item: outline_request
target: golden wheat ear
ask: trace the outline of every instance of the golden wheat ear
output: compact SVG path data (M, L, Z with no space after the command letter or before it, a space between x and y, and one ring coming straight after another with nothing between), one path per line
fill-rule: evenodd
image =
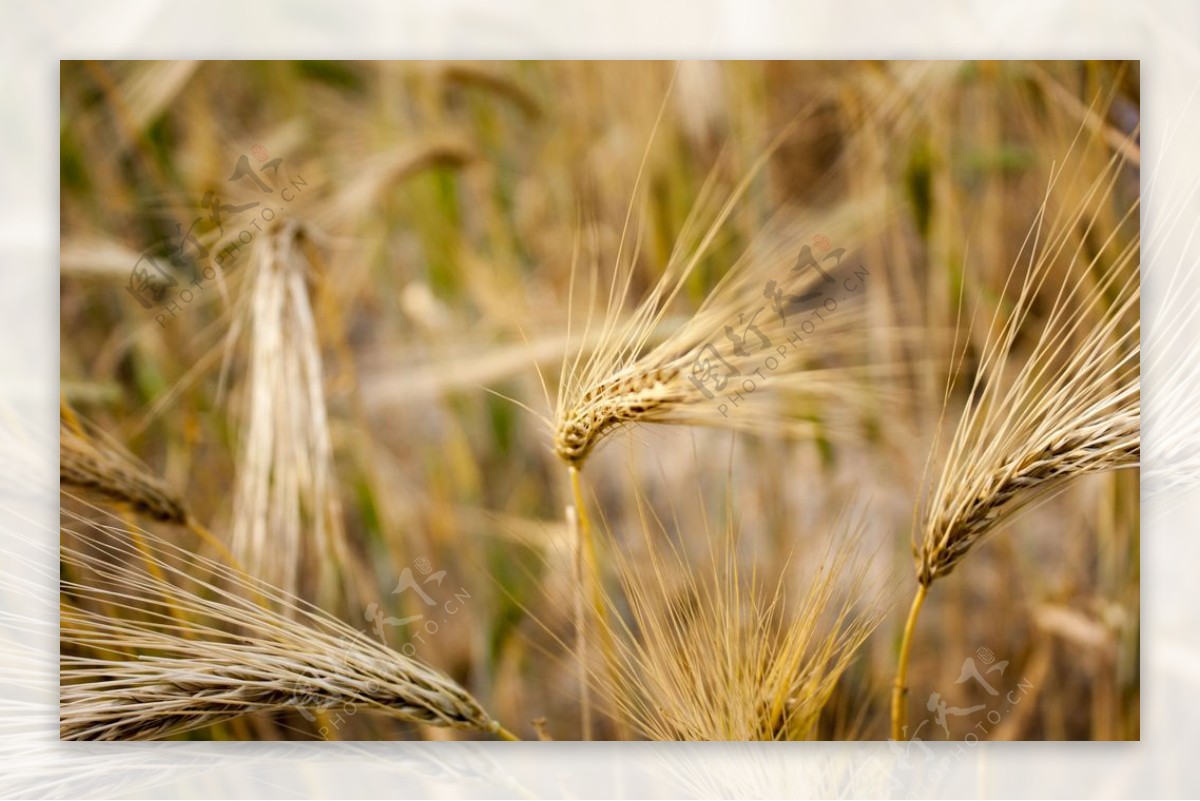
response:
M785 395L818 404L861 406L870 388L861 360L863 324L862 298L872 268L861 263L855 250L861 219L871 218L874 209L856 201L815 220L790 209L780 212L725 274L695 312L681 319L674 315L676 301L710 243L711 230L693 250L680 245L655 286L627 316L617 301L625 290L612 290L597 345L589 344L564 361L554 418L554 447L561 460L578 467L613 430L630 424L676 424L800 436L814 434L812 422L788 414ZM627 269L619 266L612 280L628 282ZM726 207L711 224L715 230L730 211ZM817 238L826 251L811 243L815 231L824 232Z
M61 736L65 739L158 739L251 714L307 710L337 710L344 715L367 708L409 723L482 731L511 737L463 687L430 666L392 650L307 603L233 569L171 545L148 532L95 522L65 511L61 559L72 577L61 581Z
M246 337L245 377L242 386L242 419L230 541L235 557L251 574L283 590L316 599L329 608L343 597L357 595L352 583L343 580L342 570L349 570L354 561L346 538L336 479L332 438L326 403L321 343L310 290L322 277L305 227L291 220L276 227L256 242L249 267L251 287L241 302L230 332L231 343Z
M1138 466L1140 455L1140 399L1139 240L1136 230L1138 202L1134 202L1094 256L1085 257L1082 251L1095 223L1080 212L1052 233L1044 248L1036 254L1012 315L987 342L969 404L958 425L947 456L927 502L919 551L919 578L924 585L950 572L982 537L1019 511L1059 488L1064 481L1085 474ZM1020 361L1015 353L1017 337L1026 326L1034 301L1048 289L1054 301L1029 355ZM1115 160L1092 190L1103 193L1121 165ZM1062 287L1047 286L1054 265L1067 260ZM1081 234L1072 245L1072 233Z
M110 503L122 505L156 520L186 525L191 517L184 499L111 438L83 423L64 401L60 405L60 486L86 493Z
M871 396L851 354L861 342L852 332L861 331L861 295L870 269L856 263L854 251L866 219L876 224L888 216L883 193L824 212L819 222L793 207L781 210L765 224L735 263L725 265L715 286L694 311L681 309L683 292L755 179L791 128L769 145L735 187L722 187L716 167L706 179L657 282L627 313L638 255L638 240L626 248L638 197L636 188L626 217L600 323L594 339L590 309L579 349L563 355L552 422L554 450L568 468L573 515L568 515L578 543L580 593L601 623L601 648L609 665L615 660L603 620L608 614L600 596L598 559L581 486L580 470L592 451L616 429L636 424L697 425L779 435L811 435L822 429L806 415L788 414L789 401L808 408L833 400L848 410ZM573 265L567 308L574 309L575 271ZM821 378L806 382L804 373L821 364ZM583 718L588 721L586 685Z
M1044 203L1027 242L1029 264L1008 319L1000 320L1000 305L984 346L966 408L959 419L949 449L929 488L915 551L918 586L904 631L893 695L893 738L904 739L907 663L913 631L929 586L952 571L985 538L1019 513L1063 488L1072 478L1140 465L1140 357L1138 200L1132 202L1109 231L1104 229L1098 212L1088 212L1107 201L1126 163L1116 155L1084 193L1084 203L1049 225L1045 243L1040 241L1047 207ZM1033 319L1036 305L1050 305L1041 323ZM1019 342L1032 334L1033 348L1024 355Z
M629 720L641 735L652 740L814 740L822 710L859 649L882 618L888 599L868 582L861 544L862 519L839 521L837 534L818 564L806 570L750 564L731 527L704 537L707 556L695 565L657 521L643 513L642 552L635 556L619 550L616 563L621 589L605 595L610 615L596 621L616 645L615 672L601 665L590 672L591 680L612 706L614 715Z

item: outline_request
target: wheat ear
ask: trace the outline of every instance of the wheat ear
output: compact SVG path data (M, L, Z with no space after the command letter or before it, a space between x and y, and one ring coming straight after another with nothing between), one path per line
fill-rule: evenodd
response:
M60 485L91 493L110 502L123 504L156 520L186 524L190 516L185 501L161 480L109 438L90 431L63 401L60 405Z
M345 536L334 471L332 439L326 407L321 347L309 289L319 278L309 256L306 228L291 220L272 229L255 248L251 262L252 288L241 304L228 336L232 342L247 328L249 344L231 540L234 556L250 573L287 592L314 596L330 607L337 594L339 567L353 564ZM314 586L306 586L302 580L305 575L315 576ZM343 588L353 598L352 585Z
M906 733L907 665L917 620L931 583L952 571L982 539L1024 509L1050 496L1072 478L1092 473L1137 466L1140 458L1139 305L1138 257L1140 237L1123 229L1136 226L1138 202L1132 204L1090 257L1082 252L1090 237L1098 236L1095 217L1087 218L1087 207L1106 201L1124 164L1116 155L1090 187L1081 208L1052 225L1046 245L1038 245L1047 208L1044 202L1027 241L1030 263L1013 312L1005 322L994 321L972 386L971 401L958 423L948 453L928 495L916 557L918 587L904 629L892 701L892 738L903 739ZM1011 370L1016 336L1024 331L1035 301L1048 295L1052 304L1031 351L1013 376ZM1048 286L1053 267L1067 263L1062 286Z
M883 617L884 595L869 588L859 548L862 521L845 526L797 595L789 592L786 566L773 584L760 578L759 569L738 564L745 558L731 529L705 536L708 563L693 566L657 520L642 515L645 555L616 558L622 592L605 596L615 621L610 635L617 644L617 674L595 669L591 677L620 714L650 740L790 740L815 738L821 711L856 652Z
M850 341L844 336L856 319L853 303L847 303L826 323L819 351L806 351L793 304L796 297L820 304L824 284L840 280L820 269L795 269L812 231L789 210L779 214L736 263L732 264L693 316L680 323L668 317L680 294L782 137L768 148L738 185L721 201L716 169L704 184L660 279L627 317L624 310L634 276L637 253L626 254L634 203L629 206L598 336L593 341L590 314L582 337L589 345L563 357L551 426L555 452L567 466L584 564L585 593L598 620L607 615L599 595L600 570L580 486L580 470L596 446L616 428L637 423L692 425L791 433L816 431L815 423L780 415L766 399L731 414L718 393L731 376L760 370L768 357L774 363L788 359L773 386L800 390L822 400L835 396L848 403L859 401L861 384L849 371L830 370L810 384L785 382L784 376L799 373L816 358L827 359ZM824 229L847 245L863 206L846 206L827 218ZM696 373L713 360L707 355L724 346L725 375L709 388ZM576 269L572 265L568 307L574 306ZM605 644L606 660L612 663L611 649ZM777 295L766 294L769 281Z
M336 708L343 714L370 708L406 722L482 731L512 738L465 689L434 668L392 650L312 606L246 574L180 549L146 532L72 516L63 529L62 561L72 566L79 578L62 581L61 733L64 739L157 739L258 712ZM136 566L149 555L156 570ZM147 550L134 545L134 533Z

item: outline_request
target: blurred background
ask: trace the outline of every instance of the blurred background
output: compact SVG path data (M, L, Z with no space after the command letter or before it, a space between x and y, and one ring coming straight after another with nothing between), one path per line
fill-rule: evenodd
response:
M993 312L1012 305L1007 279L1042 203L1054 163L1096 177L1139 124L1138 64L1122 62L504 62L63 62L61 70L61 365L63 397L81 416L151 466L217 536L268 577L366 632L449 673L519 735L577 739L581 730L571 617L573 588L565 474L538 413L549 414L537 367L554 390L561 362L582 343L567 321L587 300L569 297L574 254L607 285L631 201L638 232L632 296L654 285L706 180L733 186L789 124L794 124L679 299L681 316L697 306L784 204L801 209L819 236L850 210L860 222L845 245L870 271L862 330L845 347L874 362L901 366L899 399L861 420L857 437L819 435L824 408L795 410L817 422L815 438L645 426L615 432L589 461L585 482L610 550L635 557L663 537L700 564L715 533L731 528L747 561L801 589L858 512L864 522L869 583L897 587L898 604L861 649L824 710L818 737L883 739L905 596L914 583L910 539L923 469L936 441L957 330L983 341ZM978 715L928 722L920 737L941 739L1137 739L1138 733L1139 509L1136 472L1083 480L992 538L933 593L918 630L909 678L915 704L934 692L962 710L986 700L981 684L962 681L965 661L1008 666L987 676L1002 693L1021 688L1021 701L980 735ZM1110 196L1086 198L1087 181L1066 182L1047 200L1050 212L1086 208L1097 224L1081 245L1095 249L1138 195L1136 151ZM291 541L255 545L251 486L295 473ZM317 738L320 725L297 712L196 732L195 737ZM339 739L449 736L361 713L328 734ZM273 246L290 224L304 229L296 284L270 285ZM158 525L167 537L214 556L192 533ZM647 504L667 525L646 527L638 506ZM253 444L271 431L270 459ZM594 735L617 736L603 716Z

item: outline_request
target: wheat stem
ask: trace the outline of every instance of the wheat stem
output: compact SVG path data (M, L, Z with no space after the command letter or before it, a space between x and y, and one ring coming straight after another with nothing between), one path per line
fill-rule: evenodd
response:
M927 584L919 583L911 605L901 641L897 671L893 687L891 715L892 721L892 739L896 741L904 741L907 727L907 673L912 641L918 617L927 593Z
M521 738L502 726L497 724L493 729L493 733L497 735L501 739L507 741L517 742L521 741Z
M599 625L601 650L608 671L615 676L617 672L616 651L606 605L601 586L601 577L595 541L587 515L580 479L580 468L571 464L568 468L577 528L576 532L581 561L580 580L580 598L586 598ZM585 656L586 631L584 621L577 618L577 633L580 645L581 690L585 715L584 724L584 739L590 739L590 711L588 704ZM619 740L629 739L623 715L618 713L615 718Z
M576 505L570 503L566 508L568 527L574 542L574 565L576 576L576 589L574 606L576 641L576 658L578 665L578 677L580 697L580 713L581 739L587 741L591 739L591 718L590 693L587 677L586 602L588 580L582 538Z
M580 480L580 469L572 464L568 469L568 474L571 486L573 503L577 520L579 541L587 574L586 578L589 586L589 592L594 598L597 594L595 585L599 582L599 573L595 546L587 516ZM603 609L600 605L598 612Z

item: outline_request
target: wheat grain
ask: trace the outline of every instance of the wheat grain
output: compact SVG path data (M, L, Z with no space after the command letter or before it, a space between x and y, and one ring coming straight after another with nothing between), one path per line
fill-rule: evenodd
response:
M927 540L922 544L918 580L926 585L947 574L961 561L976 543L1020 509L1035 502L1054 490L1062 481L1090 473L1135 466L1139 463L1139 407L1130 405L1102 420L1089 424L1074 424L1040 449L1030 449L988 473L977 492L963 494L953 509L944 509L931 516L927 524Z

